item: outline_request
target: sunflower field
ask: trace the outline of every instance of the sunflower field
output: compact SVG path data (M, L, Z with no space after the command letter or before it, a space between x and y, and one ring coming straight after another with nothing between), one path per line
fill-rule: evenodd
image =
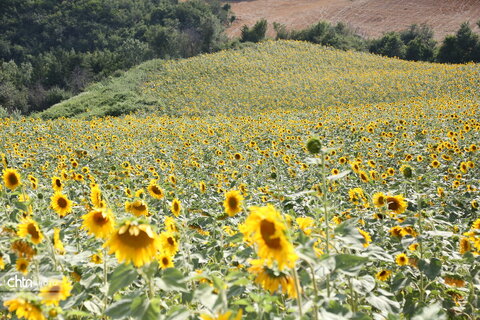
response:
M146 97L157 97L162 104L129 116L44 119L34 117L0 119L1 158L0 219L0 278L2 319L225 319L480 319L480 67L474 64L448 65L407 62L367 54L337 51L299 42L266 42L244 50L226 51L185 60L166 62L137 89ZM29 280L32 286L17 285L17 279Z

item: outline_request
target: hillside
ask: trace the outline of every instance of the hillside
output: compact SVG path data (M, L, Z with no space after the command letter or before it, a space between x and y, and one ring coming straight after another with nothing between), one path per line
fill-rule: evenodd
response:
M332 22L345 22L361 35L368 37L377 37L387 31L398 31L404 29L412 24L426 23L432 27L435 32L435 39L442 40L447 34L454 33L463 22L468 21L473 25L480 17L480 6L478 0L460 0L456 1L442 0L406 0L402 1L392 0L250 0L248 1L228 1L231 5L237 19L227 31L230 36L239 36L241 27L245 24L249 26L254 24L257 20L264 18L271 22L278 22L286 24L288 28L297 29L304 28L321 20ZM274 30L269 30L271 36Z
M84 93L54 106L39 115L45 118L64 116L92 116L119 115L141 110L146 110L171 115L195 115L223 113L246 113L267 108L300 109L311 107L338 105L362 105L386 102L400 102L406 99L416 98L423 99L447 95L455 97L461 93L464 97L477 96L479 65L447 65L411 62L380 57L372 54L340 51L302 42L282 41L264 43L238 50L227 51L176 61L153 60L132 69L120 77L94 85Z

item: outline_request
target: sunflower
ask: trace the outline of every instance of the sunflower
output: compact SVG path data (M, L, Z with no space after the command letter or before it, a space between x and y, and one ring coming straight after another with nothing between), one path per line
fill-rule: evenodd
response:
M63 187L63 184L60 178L55 176L53 177L52 178L52 188L56 191L62 191Z
M61 192L57 191L51 198L51 206L57 213L60 217L64 217L64 216L72 211L72 201L70 200L64 195Z
M459 248L459 253L462 254L466 253L467 252L471 251L472 247L470 242L468 238L463 237L463 238L460 239Z
M4 183L6 187L13 191L14 190L21 184L21 179L20 175L16 169L8 168L4 170L3 171L3 177Z
M160 199L164 198L165 195L163 190L155 183L155 180L152 180L152 181L148 187L147 189L149 193L153 198L157 199L161 200Z
M81 228L87 231L88 234L93 235L97 238L103 239L107 239L114 230L114 226L115 222L114 216L110 209L104 208L98 208L82 216L83 222Z
M125 209L126 211L131 213L138 217L143 216L147 216L148 214L148 207L146 203L142 200L137 200L133 202L126 201L125 204Z
M400 238L402 237L402 233L403 229L401 226L395 226L393 227L392 227L389 231L391 235L391 236L395 237Z
M225 212L231 217L238 213L242 210L241 206L244 199L240 192L236 190L228 191L225 195L225 199L223 205L225 209Z
M363 236L364 240L363 247L368 247L372 241L371 237L369 233L361 229L357 228L357 229L362 236Z
M291 298L297 298L297 292L295 286L294 279L289 275L281 272L277 273L265 266L263 261L258 259L251 261L252 266L247 270L255 276L255 283L259 284L263 288L269 291L271 295L281 287L282 292L287 295Z
M386 197L382 192L378 192L373 195L373 202L375 206L375 207L380 208L384 206L387 202Z
M19 237L26 238L29 236L32 243L37 244L41 243L44 237L43 236L37 223L32 218L28 217L29 218L24 218L21 220L21 224L18 225L18 231L17 233Z
M72 285L70 281L64 276L63 276L62 280L53 281L46 286L40 289L40 295L42 301L46 305L53 305L58 306L59 302L64 300L68 298L72 289Z
M235 317L232 317L232 311L230 310L222 314L218 314L218 316L214 316L214 317L204 314L201 314L200 317L203 320L241 320L243 314L243 310L241 308Z
M437 160L433 160L430 165L434 168L438 168L440 166L440 162Z
M128 263L132 262L136 267L140 267L152 261L155 257L157 252L160 248L159 236L153 231L150 225L146 224L133 224L129 221L126 221L123 225L118 228L110 237L104 245L104 247L109 247L109 254L115 253L117 260L121 263L123 262Z
M369 176L370 175L366 174L368 173L362 170L359 170L358 174L361 180L366 183L370 181Z
M11 250L20 257L24 257L28 259L30 259L34 256L36 255L36 250L27 242L23 240L15 240L11 245Z
M4 261L3 256L0 255L0 270L4 270L5 266L5 262Z
M251 212L244 224L240 226L240 231L244 234L244 238L247 242L252 241L258 245L258 254L260 258L265 260L270 267L275 260L282 271L285 267L293 267L298 257L295 253L293 246L287 239L285 234L286 226L279 212L271 205L263 207L250 207Z
M375 276L378 280L382 281L386 281L391 275L391 271L383 269L384 270L379 271Z
M406 254L404 253L400 253L402 254L398 254L395 259L396 263L400 266L404 266L409 264L409 260Z
M160 247L161 247L160 251L169 255L169 256L173 256L177 253L178 249L178 243L173 233L169 232L162 232L159 236Z
M40 307L22 298L14 298L4 302L4 307L8 308L8 312L16 312L16 315L19 319L24 318L28 320L46 320L42 313Z
M28 268L30 263L27 259L23 258L18 258L16 262L16 267L17 271L18 271L24 274L24 275L28 274Z
M174 218L166 216L164 223L166 231L173 233L178 232L178 229L175 222Z
M100 189L98 185L97 186L96 184L91 187L90 198L90 199L92 203L95 208L101 208L105 207L105 203L102 198L102 194Z
M176 198L172 201L171 206L171 210L173 214L177 217L178 217L180 213L182 208L181 205L180 201Z
M90 261L96 264L101 264L103 262L102 258L102 254L101 252L93 254L90 258Z
M54 247L57 251L58 253L62 255L65 253L65 249L60 237L60 229L58 228L54 228L54 235L53 237Z
M204 181L201 181L199 184L199 188L202 193L204 193L206 190L206 185Z
M386 198L387 206L388 210L392 211L398 214L401 214L405 212L407 208L407 203L402 195L399 195L395 196L386 196Z
M157 256L157 260L159 264L159 265L162 269L173 268L174 266L173 260L172 257L167 254L163 253L162 253Z
M306 235L310 235L312 232L313 231L312 228L314 226L315 222L311 217L299 217L294 221L296 221L299 227Z

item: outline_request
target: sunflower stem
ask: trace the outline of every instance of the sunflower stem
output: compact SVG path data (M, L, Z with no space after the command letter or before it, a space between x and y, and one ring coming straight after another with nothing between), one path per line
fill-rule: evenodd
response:
M105 313L106 308L107 310L108 300L108 269L107 262L108 254L106 249L104 247L103 252L103 284L105 292L104 293L104 304L103 313Z
M297 292L297 301L299 312L300 318L304 317L303 316L302 308L301 293L301 289L298 277L295 266L294 266L292 271L295 283L295 287Z
M326 246L325 251L328 256L329 254L329 219L327 205L327 193L326 195L327 190L326 185L325 160L325 156L323 152L321 153L322 161L321 159L322 177L322 191L323 205L325 228L325 244ZM330 274L327 274L326 279L327 298L328 297L330 297Z
M423 232L422 217L423 217L422 210L422 198L420 193L419 192L419 181L417 177L416 184L416 190L418 197L418 217L419 231L419 235L418 239L420 255L420 259L423 260L424 256L423 239L422 241L423 236ZM424 301L425 292L424 279L424 275L422 271L420 273L420 302Z
M314 318L317 320L318 320L318 309L317 304L315 300L316 299L318 298L318 290L315 277L315 272L313 267L308 261L307 263L311 271L313 287L315 295L314 302L313 300L314 316L315 314ZM299 293L300 292L297 292L297 296Z

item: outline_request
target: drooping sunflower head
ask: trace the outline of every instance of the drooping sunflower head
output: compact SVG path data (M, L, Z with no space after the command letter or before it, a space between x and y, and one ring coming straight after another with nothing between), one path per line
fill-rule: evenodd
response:
M101 208L105 207L105 203L103 200L101 191L98 185L95 184L95 185L91 187L90 198L92 203L95 208Z
M242 210L241 206L244 199L240 192L236 190L233 190L226 193L225 198L223 205L224 205L225 211L229 216L233 216L238 213Z
M148 214L148 207L146 203L142 200L137 200L132 202L126 201L125 205L125 209L126 211L131 213L138 217L143 216L147 216Z
M104 247L108 247L110 254L115 253L117 259L120 263L124 262L128 264L132 262L136 267L140 267L152 261L160 248L160 244L158 236L152 229L150 225L146 224L138 224L127 221L124 224L114 231L110 237L104 245Z
M173 214L177 217L178 217L181 211L181 204L179 200L175 198L172 202L171 205L171 210Z
M87 214L82 216L83 222L81 228L87 230L88 234L93 235L97 238L103 239L107 239L114 230L115 219L113 214L110 209L106 208L97 208Z
M206 190L206 185L204 181L201 181L199 184L199 188L202 193L204 193Z
M398 214L401 214L405 212L407 208L407 203L402 195L399 195L395 196L388 196L386 197L387 205L388 210L392 211Z
M61 281L57 280L51 282L40 290L40 295L42 302L46 305L53 305L58 306L59 302L64 300L68 298L72 289L72 285L68 279L64 276Z
M154 182L156 181L152 181L148 187L148 191L151 196L156 199L163 199L165 195L164 191Z
M286 267L292 267L298 258L294 251L293 246L286 237L285 232L287 227L280 214L271 204L264 207L250 207L251 214L247 218L244 224L240 226L240 230L244 235L244 239L248 242L255 242L258 246L258 256L262 259L270 266L276 261L280 270Z
M65 195L58 191L51 197L51 206L56 213L61 217L65 216L72 211L72 201L68 199Z
M363 236L364 240L363 245L365 248L369 246L371 242L372 241L371 236L368 232L358 228L357 229L362 236Z
M33 242L31 243L37 244L41 243L44 237L43 236L37 223L32 218L28 217L23 219L22 220L18 227L18 233L17 231L18 236L22 237L23 238L28 238Z
M3 177L4 183L6 187L13 191L14 190L18 187L19 187L21 183L21 179L20 175L16 169L8 168L4 170L3 171Z
M276 272L268 268L263 261L259 259L256 259L251 261L250 260L251 266L248 270L251 274L255 275L255 283L259 284L263 289L268 290L272 294L276 291L281 287L281 291L289 296L289 298L297 298L297 292L294 283L294 279L287 273L280 272Z
M166 231L173 233L178 232L178 229L175 221L174 218L166 216L164 223Z
M11 243L11 249L17 256L22 257L29 259L36 255L36 251L27 241L21 240L17 240Z
M54 246L55 250L61 255L65 253L65 249L60 237L60 231L62 231L58 228L54 228L54 238L53 236Z

